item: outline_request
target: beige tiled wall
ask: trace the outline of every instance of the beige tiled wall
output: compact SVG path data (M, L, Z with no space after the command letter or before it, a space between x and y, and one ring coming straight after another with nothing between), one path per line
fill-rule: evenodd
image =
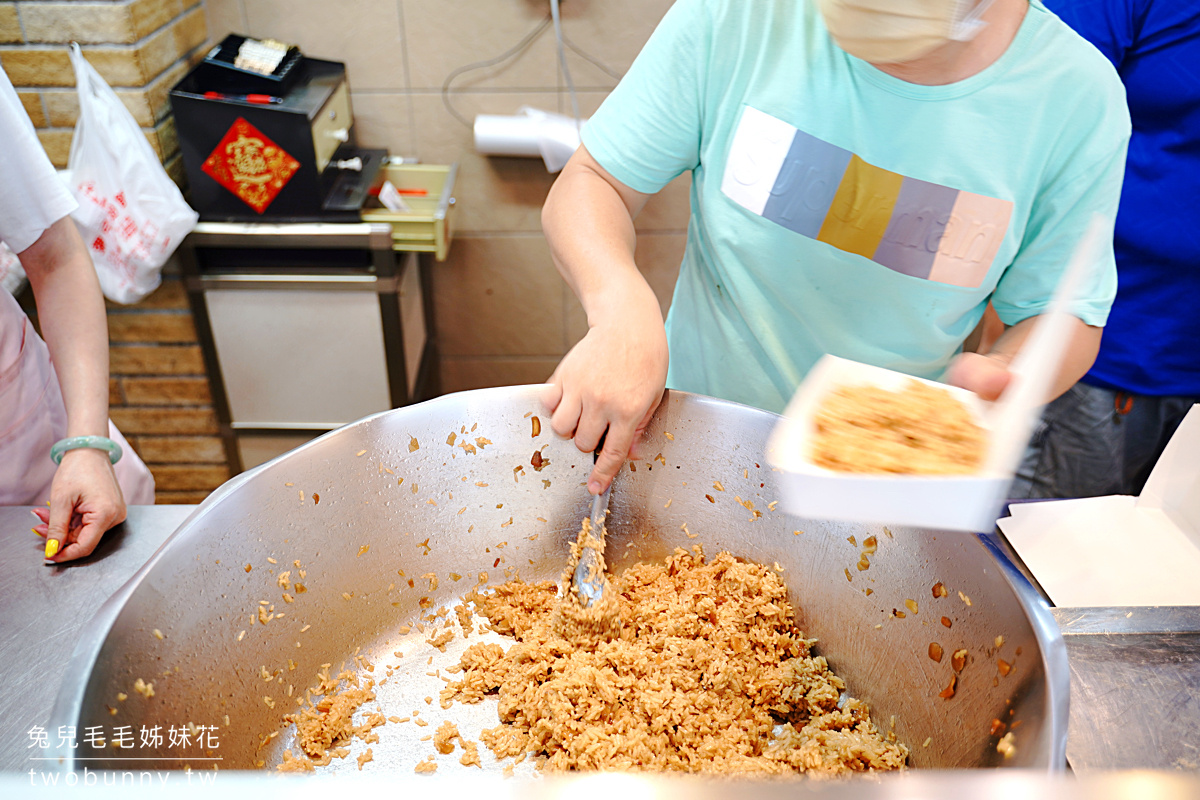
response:
M587 331L582 309L555 271L540 229L540 210L553 179L538 159L488 158L474 154L471 130L444 108L441 84L455 69L500 55L520 41L549 13L549 0L356 0L350 4L320 0L204 0L212 40L233 32L294 42L308 55L347 63L359 143L434 163L458 162L458 230L447 262L438 265L435 295L445 391L540 381L547 379L560 357ZM513 114L523 105L565 113L571 107L557 63L552 30L547 30L517 57L497 66L461 75L453 84L452 105L468 121L478 113ZM624 73L672 0L563 0L563 26L567 38L618 74ZM667 308L684 245L688 188L685 176L651 201L639 218L638 262ZM584 115L596 109L616 80L569 50L568 61Z

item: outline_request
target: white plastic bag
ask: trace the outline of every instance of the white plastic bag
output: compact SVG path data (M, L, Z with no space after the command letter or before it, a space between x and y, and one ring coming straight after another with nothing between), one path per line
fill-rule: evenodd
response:
M93 258L104 295L117 303L135 303L159 286L161 269L179 243L199 220L163 167L139 126L110 87L84 58L77 44L71 46L70 55L76 76L80 110L69 155L70 185L80 208L72 214Z

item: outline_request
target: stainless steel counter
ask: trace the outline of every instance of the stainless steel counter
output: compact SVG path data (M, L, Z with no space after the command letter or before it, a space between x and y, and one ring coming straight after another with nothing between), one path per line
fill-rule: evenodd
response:
M1067 647L1070 670L1070 713L1067 753L1068 764L1078 774L1119 769L1160 769L1188 771L1200 776L1200 607L1187 607L1051 608ZM998 530L984 538L1000 557L1007 558L1048 602L1052 601L1007 539Z
M60 566L46 566L40 556L45 542L30 531L37 522L29 508L0 507L0 597L4 601L0 618L0 660L4 689L0 696L0 771L28 769L29 730L35 725L48 726L51 708L61 681L61 672L71 657L79 633L101 603L129 579L193 510L193 506L131 506L126 522L108 532L95 552L89 558Z
M1071 674L1071 704L1067 758L1073 769L1080 774L1100 770L1157 768L1189 771L1200 775L1200 606L1199 607L1057 608L1052 610L1066 641Z

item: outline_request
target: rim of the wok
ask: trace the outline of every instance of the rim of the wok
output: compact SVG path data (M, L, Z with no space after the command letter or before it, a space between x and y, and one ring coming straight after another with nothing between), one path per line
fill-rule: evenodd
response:
M330 431L230 479L204 499L125 584L106 600L82 629L77 643L63 673L63 679L51 712L51 730L77 724L82 707L85 691L101 649L125 604L168 549L191 534L211 508L281 459L293 457L329 437L388 415L420 414L430 405L458 398L495 394L538 401L545 385L534 385L486 388L442 395L427 401L373 414ZM973 534L991 554L1029 621L1039 645L1046 681L1047 728L1045 735L1049 752L1048 771L1055 772L1065 770L1069 709L1069 668L1065 641L1044 598L997 545L991 532ZM780 420L780 415L740 403L678 390L667 390L673 401L734 408ZM78 771L75 750L57 745L47 755L57 759L65 771ZM665 406L668 398L665 394L659 409Z

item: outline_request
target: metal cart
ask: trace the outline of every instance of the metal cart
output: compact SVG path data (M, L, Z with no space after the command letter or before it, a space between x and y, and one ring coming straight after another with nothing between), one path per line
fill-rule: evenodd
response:
M437 344L434 334L430 257L395 250L393 226L383 223L311 223L281 224L201 222L179 247L180 262L229 463L235 472L257 465L320 434L373 413L427 399L439 393Z

